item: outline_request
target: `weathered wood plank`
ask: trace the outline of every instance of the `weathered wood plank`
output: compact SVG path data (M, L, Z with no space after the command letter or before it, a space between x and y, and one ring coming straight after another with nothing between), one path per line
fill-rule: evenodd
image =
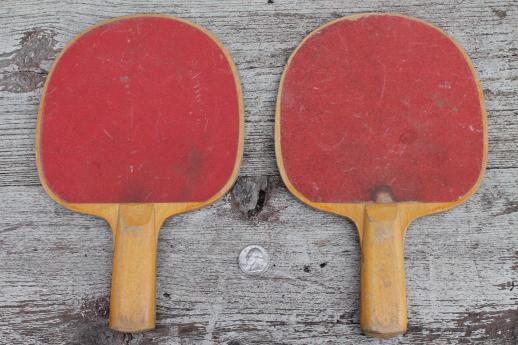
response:
M284 342L298 344L328 340L332 343L347 339L359 344L376 342L359 334L357 313L359 253L355 231L352 225L343 219L311 209L292 199L276 176L268 179L265 202L256 215L248 213L258 205L240 205L237 197L232 195L208 208L174 218L165 225L160 237L158 279L158 330L142 336L142 341L157 338L161 344L187 339L202 339L219 343L239 339L245 344ZM438 343L493 340L511 344L517 315L516 292L515 288L518 257L516 235L515 186L511 181L518 169L491 170L481 191L467 204L449 212L416 221L408 232L406 245L410 332L393 343L409 344L434 340ZM69 343L77 339L92 339L92 345L113 336L106 328L107 299L110 284L111 236L103 221L73 213L52 202L38 186L24 187L3 187L2 192L9 204L3 206L2 232L0 260L3 266L0 282L2 322L1 326L10 342L29 336L37 343ZM240 249L251 243L262 244L271 254L273 264L267 273L259 277L244 276L237 267L236 259Z
M279 78L289 54L307 33L329 20L348 14L372 11L394 11L416 16L441 26L465 47L480 74L488 111L490 143L489 170L480 191L468 203L452 211L415 221L406 237L406 252L410 329L405 336L390 340L386 344L515 344L518 338L518 184L518 4L514 1L447 1L424 4L420 1L280 1L201 1L186 3L123 1L64 2L3 0L0 6L0 229L0 343L13 344L335 344L339 343L376 344L381 342L361 335L358 324L359 252L355 230L347 220L304 207L288 193L277 176L273 147L274 106ZM111 265L111 235L103 221L71 212L54 203L39 186L34 159L34 134L40 89L52 61L67 41L95 22L118 15L144 12L168 13L190 19L208 28L228 47L236 63L243 83L246 112L246 147L241 177L234 191L211 207L171 219L164 225L159 244L157 330L141 335L117 334L106 329ZM255 278L241 274L236 263L240 249L249 244L261 244L271 253L272 266L268 272Z

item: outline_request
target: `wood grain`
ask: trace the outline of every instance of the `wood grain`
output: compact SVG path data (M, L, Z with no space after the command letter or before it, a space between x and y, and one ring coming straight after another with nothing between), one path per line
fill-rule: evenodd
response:
M273 134L275 98L281 72L290 53L307 33L325 22L344 15L373 11L394 11L421 18L442 27L465 47L480 76L488 112L489 146L488 170L480 190L466 203L446 213L416 220L406 233L405 256L408 290L409 332L383 344L517 344L518 334L518 71L518 3L514 1L440 1L424 4L420 1L280 1L220 1L200 0L195 2L99 1L82 2L26 1L3 0L0 9L0 281L0 344L377 344L381 341L361 335L358 324L359 252L356 230L347 220L305 207L291 196L280 181L275 164ZM158 251L157 330L140 335L115 333L108 329L108 301L111 261L111 234L103 220L72 213L48 198L38 182L34 149L36 117L41 87L54 57L72 37L97 21L120 15L145 12L167 13L189 19L211 30L230 51L241 77L245 102L245 151L241 176L232 192L212 206L171 219L163 226ZM245 276L235 263L240 250L248 244L261 244L271 255L271 269L261 276Z

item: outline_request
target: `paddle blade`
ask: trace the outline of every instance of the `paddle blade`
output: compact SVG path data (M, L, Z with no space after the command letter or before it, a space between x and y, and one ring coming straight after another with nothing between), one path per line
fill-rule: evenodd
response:
M45 185L57 198L69 203L121 203L204 202L218 193L236 173L240 157L242 116L239 81L229 56L219 43L207 32L184 21L162 16L139 16L120 19L99 25L81 35L66 48L53 67L44 90L40 111L38 150L40 174Z
M482 97L474 71L465 52L440 30L419 20L393 15L370 15L352 19L338 20L314 32L304 40L290 59L282 80L277 112L277 152L279 165L284 178L298 193L311 202L336 203L355 203L375 201L380 193L387 194L391 201L446 202L457 201L472 190L479 180L485 157L485 124Z

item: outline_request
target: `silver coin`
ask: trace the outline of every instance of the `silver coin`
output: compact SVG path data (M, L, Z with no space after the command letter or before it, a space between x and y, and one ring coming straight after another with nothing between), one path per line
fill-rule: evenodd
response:
M247 274L259 274L267 270L269 266L269 255L266 250L262 247L257 245L249 245L240 252L238 261L241 271Z

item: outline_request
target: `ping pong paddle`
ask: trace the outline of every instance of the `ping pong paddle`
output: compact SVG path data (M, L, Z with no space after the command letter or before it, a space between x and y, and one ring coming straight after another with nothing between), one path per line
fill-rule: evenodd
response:
M471 62L460 46L439 29L420 20L393 14L367 14L338 19L322 26L305 38L289 59L281 80L276 109L276 156L281 175L288 189L303 202L316 208L350 218L358 229L361 248L361 285L360 324L366 334L381 337L391 337L405 332L407 327L406 296L404 265L404 234L410 222L418 217L452 208L466 200L479 187L486 164L487 148L486 119L481 89Z
M45 84L40 105L37 134L37 161L40 179L47 193L60 204L72 210L105 218L111 227L114 239L112 282L109 319L111 328L119 331L136 332L155 328L156 255L159 230L164 220L170 216L198 208L213 202L229 190L236 178L243 150L243 108L239 78L231 58L220 42L206 30L188 21L161 15L138 15L113 19L90 28L67 45L54 64Z

